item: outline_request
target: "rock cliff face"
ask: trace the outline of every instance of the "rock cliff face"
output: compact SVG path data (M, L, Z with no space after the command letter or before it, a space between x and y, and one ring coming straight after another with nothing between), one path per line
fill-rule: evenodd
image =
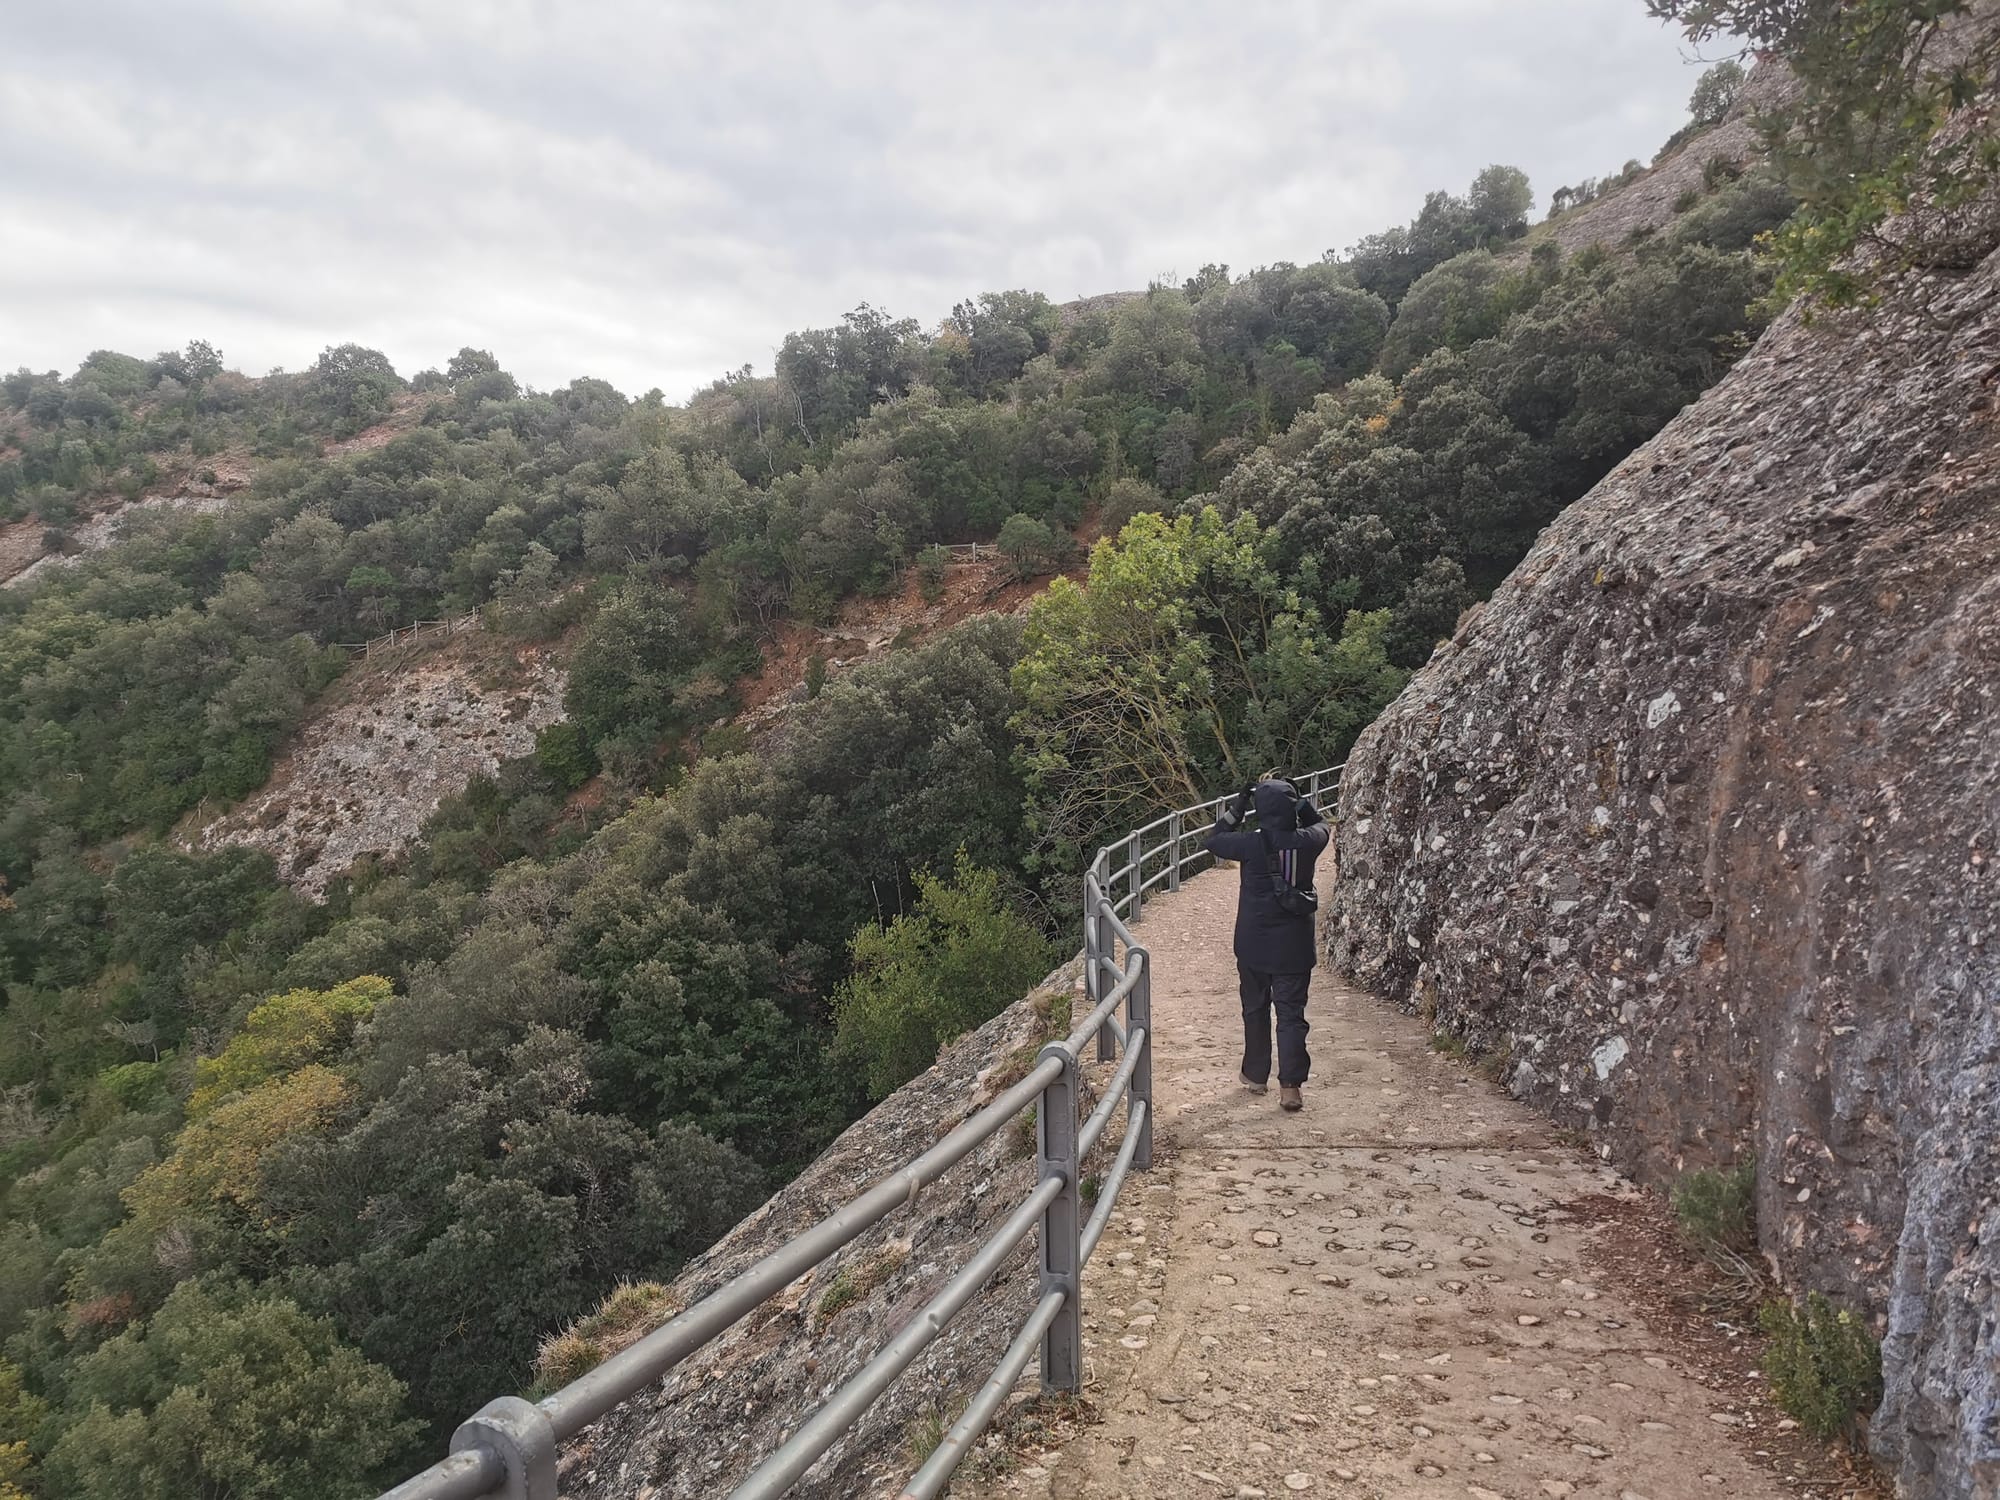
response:
M1757 1161L1761 1242L1787 1279L1867 1310L1883 1333L1887 1392L1870 1442L1909 1496L2000 1495L2000 747L2000 253L1966 271L1920 277L1873 314L1808 326L1787 314L1725 380L1570 509L1356 747L1343 784L1330 954L1340 969L1484 1050L1504 1050L1511 1090L1593 1137L1608 1160L1652 1183L1749 1153Z
M910 1320L1017 1206L1033 1186L1032 1138L1002 1130L906 1207L809 1273L569 1445L562 1459L562 1491L567 1500L692 1500L726 1494ZM1054 972L1034 993L944 1051L936 1065L851 1126L813 1165L687 1268L671 1287L677 1302L688 1306L913 1158L1019 1078L1045 1035L1049 1011L1080 992L1080 959ZM954 1419L968 1394L983 1383L1035 1301L1037 1240L1031 1233L996 1276L834 1448L789 1493L803 1500L844 1500L902 1480L915 1466L908 1449L919 1422L932 1414ZM1116 1121L1097 1155L1116 1149Z
M472 631L433 651L409 646L407 657L351 675L340 696L308 721L263 789L189 839L202 850L238 844L270 851L282 878L320 899L329 883L365 854L395 855L410 845L443 799L461 792L475 775L493 775L503 762L532 752L539 731L562 718L567 674L556 654L540 648L488 645L482 631Z

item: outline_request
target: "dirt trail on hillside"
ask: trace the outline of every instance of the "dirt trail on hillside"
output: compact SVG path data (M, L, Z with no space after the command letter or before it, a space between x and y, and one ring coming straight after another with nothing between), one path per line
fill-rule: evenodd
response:
M1000 1475L962 1479L953 1494L1070 1497L1258 1497L1300 1493L1458 1500L1678 1500L1682 1497L1836 1496L1847 1492L1762 1403L1748 1369L1708 1361L1667 1315L1648 1326L1643 1285L1622 1284L1614 1264L1644 1262L1630 1241L1644 1214L1638 1190L1558 1139L1546 1120L1428 1048L1423 1029L1321 972L1309 1012L1314 1071L1304 1112L1291 1116L1237 1084L1240 1035L1230 935L1236 876L1218 871L1149 906L1140 931L1155 951L1156 1086L1163 1151L1151 1176L1135 1177L1086 1276L1087 1397L1099 1420Z

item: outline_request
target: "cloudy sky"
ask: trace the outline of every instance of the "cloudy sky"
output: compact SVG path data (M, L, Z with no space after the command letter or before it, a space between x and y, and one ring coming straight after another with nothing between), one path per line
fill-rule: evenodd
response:
M0 367L70 368L95 347L146 355L203 336L246 373L307 365L325 344L353 340L383 349L407 375L471 343L543 389L594 374L633 394L657 385L674 399L745 362L764 369L787 330L827 324L861 301L932 324L968 293L1022 285L1062 300L1198 270L1306 260L1412 215L1428 187L1462 188L1489 161L1527 169L1542 208L1552 187L1648 158L1681 121L1698 69L1638 0L1143 0L701 3L690 0L69 0L9 6L0 58Z

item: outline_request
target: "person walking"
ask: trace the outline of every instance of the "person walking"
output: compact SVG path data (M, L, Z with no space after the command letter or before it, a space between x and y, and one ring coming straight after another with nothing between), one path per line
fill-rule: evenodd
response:
M1306 1013L1311 970L1316 964L1314 867L1332 832L1323 815L1286 780L1267 775L1221 808L1204 847L1217 858L1239 862L1240 884L1234 935L1244 1029L1241 1081L1254 1095L1267 1093L1272 1061L1273 1013L1275 1018L1280 1105L1287 1112L1303 1108L1302 1089L1310 1074ZM1254 812L1256 828L1245 827Z

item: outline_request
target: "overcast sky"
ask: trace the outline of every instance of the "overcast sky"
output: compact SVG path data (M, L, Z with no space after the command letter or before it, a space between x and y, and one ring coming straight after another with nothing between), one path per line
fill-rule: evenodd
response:
M537 388L595 374L634 394L658 385L674 400L745 362L764 370L787 330L828 324L861 301L933 324L965 295L1020 285L1064 301L1226 262L1239 272L1275 260L1305 261L1414 214L1427 188L1462 190L1479 167L1502 160L1530 173L1540 214L1553 187L1650 157L1682 120L1698 70L1639 0L1068 0L1068 4L475 0L64 0L8 4L0 57L0 366L71 369L95 347L146 355L203 336L248 374L307 365L325 344L352 340L383 349L406 375L474 344Z

